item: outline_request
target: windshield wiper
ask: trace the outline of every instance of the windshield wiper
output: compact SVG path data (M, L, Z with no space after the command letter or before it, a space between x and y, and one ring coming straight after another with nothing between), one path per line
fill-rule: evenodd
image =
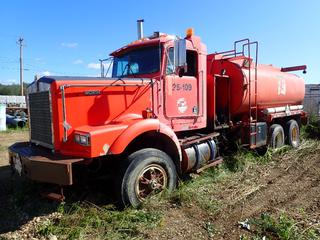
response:
M126 64L124 69L121 75L121 77L127 76L130 75L130 71L131 73L131 74L135 79L136 77L136 76L132 70L131 65L132 64L127 63L129 64ZM129 74L125 75L124 74L126 70L127 67L128 69L128 73Z

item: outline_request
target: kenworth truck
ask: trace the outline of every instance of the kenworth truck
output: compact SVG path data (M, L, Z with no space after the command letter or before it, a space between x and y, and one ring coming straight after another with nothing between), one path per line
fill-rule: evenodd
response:
M111 77L63 77L47 76L33 82L28 88L27 96L29 113L30 141L17 143L9 147L10 164L15 171L35 181L51 183L62 186L71 185L78 180L77 171L84 172L92 167L106 166L113 176L121 204L137 206L148 197L165 189L172 190L176 187L179 176L188 173L198 171L221 162L219 147L226 142L235 142L251 149L263 149L268 145L276 149L287 143L296 148L299 144L299 133L300 125L306 117L301 104L304 97L304 80L288 71L305 70L306 66L279 68L269 65L258 64L258 42L252 42L247 39L236 41L232 50L219 53L207 53L206 45L189 28L184 38L158 32L148 37L143 37L140 31L139 39L111 53L113 60Z

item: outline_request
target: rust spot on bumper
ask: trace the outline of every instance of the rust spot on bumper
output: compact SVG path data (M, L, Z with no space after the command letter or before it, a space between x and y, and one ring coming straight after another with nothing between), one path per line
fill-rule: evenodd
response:
M74 158L57 154L52 154L50 150L42 147L32 145L28 142L24 142L20 143L17 143L9 147L9 161L13 169L15 169L19 172L21 166L20 173L35 181L58 184L61 185L73 185L72 166L73 163L80 162L84 160L83 158Z

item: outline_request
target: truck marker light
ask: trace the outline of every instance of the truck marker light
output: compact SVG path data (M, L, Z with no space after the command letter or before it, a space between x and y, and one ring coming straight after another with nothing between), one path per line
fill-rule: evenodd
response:
M147 109L142 111L142 117L146 119L148 118L152 118L153 117L153 113L151 109L147 108Z
M75 142L81 145L85 146L89 146L90 144L90 136L87 134L83 134L75 133L74 138Z
M188 28L186 31L186 38L189 38L194 35L194 29L192 28Z

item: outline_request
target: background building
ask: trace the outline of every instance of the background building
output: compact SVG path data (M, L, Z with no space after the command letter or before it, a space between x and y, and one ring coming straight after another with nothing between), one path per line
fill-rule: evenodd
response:
M304 109L304 110L310 114L313 114L320 117L320 84L306 84L305 94L304 103L303 101Z

